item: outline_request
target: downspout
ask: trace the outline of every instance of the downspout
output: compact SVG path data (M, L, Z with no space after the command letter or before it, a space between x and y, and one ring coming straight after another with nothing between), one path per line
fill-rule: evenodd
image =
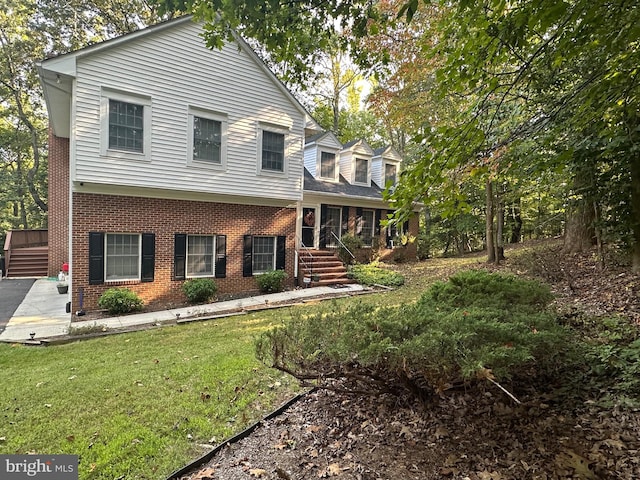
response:
M69 140L69 164L68 193L69 197L68 228L68 263L69 267L68 280L69 289L67 295L68 295L67 312L73 315L73 271L74 267L73 254L73 178L75 177L76 165L76 111L77 105L75 93L77 89L77 80L74 76L72 80L71 99L70 131Z

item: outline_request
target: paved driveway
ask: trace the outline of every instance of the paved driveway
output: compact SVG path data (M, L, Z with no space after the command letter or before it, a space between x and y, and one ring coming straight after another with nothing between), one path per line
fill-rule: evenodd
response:
M6 325L33 285L35 281L34 279L11 279L3 278L0 282L0 333L5 330Z

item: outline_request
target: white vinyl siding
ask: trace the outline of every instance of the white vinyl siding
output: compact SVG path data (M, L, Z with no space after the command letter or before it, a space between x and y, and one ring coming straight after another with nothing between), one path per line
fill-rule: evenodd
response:
M305 118L301 110L262 69L250 53L238 48L237 44L227 44L221 50L207 49L201 36L202 28L197 23L184 22L162 30L77 59L76 98L72 105L75 122L71 140L75 158L71 163L71 179L74 183L97 184L235 196L296 201L302 199L302 183L303 145ZM140 162L131 161L131 153L105 161L99 158L101 147L100 102L102 91L125 92L129 96L146 98L150 105L149 132L149 161L140 169ZM205 174L189 160L194 145L188 141L193 127L189 119L191 105L201 110L223 114L227 124L227 142L226 167L208 170ZM284 174L256 177L256 164L259 154L256 127L260 122L281 126L286 130L285 146L286 154Z
M186 265L186 277L201 277L214 276L215 260L214 262L215 250L215 238L211 236L188 235L187 240Z
M252 251L252 270L253 274L259 274L275 269L276 241L276 237L254 236L253 238Z
M138 234L113 234L109 233L105 235L105 281L112 281L135 280L140 280L141 250L141 236Z
M317 146L313 145L309 147L306 147L304 151L304 165L305 167L313 177L316 177L317 167Z

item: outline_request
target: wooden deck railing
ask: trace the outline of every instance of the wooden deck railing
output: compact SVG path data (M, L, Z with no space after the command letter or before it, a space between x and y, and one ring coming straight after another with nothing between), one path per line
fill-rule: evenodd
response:
M9 269L11 255L11 251L17 249L44 246L48 246L48 230L44 229L38 229L36 230L10 230L7 234L4 245L5 271L3 274L4 276Z

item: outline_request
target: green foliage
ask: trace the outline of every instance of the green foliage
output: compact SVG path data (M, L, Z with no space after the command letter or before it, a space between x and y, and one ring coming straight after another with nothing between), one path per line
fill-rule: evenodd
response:
M434 284L426 295L422 298L421 302L431 302L453 309L476 307L508 311L515 309L524 311L537 312L546 307L553 299L549 287L536 281L519 278L513 275L497 274L487 272L483 270L467 270L451 276L447 282L438 282Z
M266 293L274 293L282 291L284 288L284 282L287 277L287 273L283 270L271 270L259 275L255 276L259 288L261 292Z
M108 313L113 315L130 313L142 309L143 305L143 301L138 296L135 292L125 288L110 288L101 295L98 301L98 306L103 309L107 309Z
M396 389L408 389L413 392L443 390L460 381L468 381L478 377L504 379L519 375L528 376L536 372L556 368L567 347L567 330L556 323L554 314L545 309L551 298L546 288L534 282L522 281L512 277L481 272L472 272L453 277L451 281L434 285L417 303L398 307L383 307L361 304L342 309L335 305L329 310L309 316L295 315L281 326L261 336L257 342L257 354L262 361L288 370L303 378L353 376L361 379L369 375L373 383ZM480 286L486 283L492 289Z
M201 303L209 301L214 295L217 290L217 286L214 280L209 278L199 278L187 280L183 285L182 289L187 298L190 303Z
M596 391L600 402L608 404L626 403L636 407L640 402L640 331L637 326L627 319L619 317L611 317L599 318L580 315L570 315L568 324L580 334L582 350L587 370L580 380L584 387L589 387Z
M351 254L357 257L357 254L360 249L363 248L363 242L361 238L352 234L346 234L341 236L341 240L343 245L340 245L338 249L338 256L343 263L348 265L353 263L355 261Z
M400 274L391 270L379 267L374 263L370 264L358 264L350 266L348 271L349 277L355 279L359 284L370 285L399 286L404 285L404 277Z

